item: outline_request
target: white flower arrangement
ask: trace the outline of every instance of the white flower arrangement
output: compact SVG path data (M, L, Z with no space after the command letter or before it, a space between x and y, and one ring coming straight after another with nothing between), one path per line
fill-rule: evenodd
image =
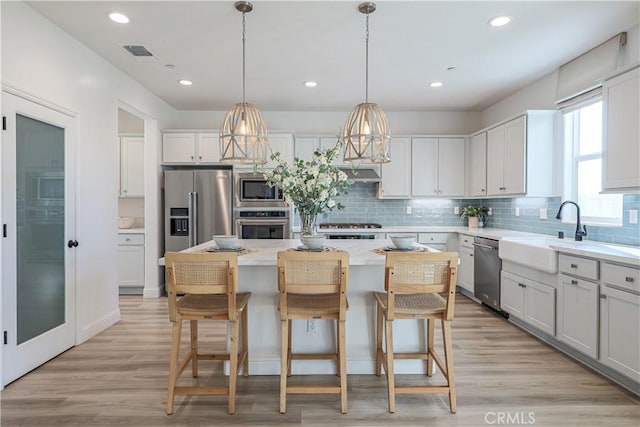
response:
M277 161L277 165L273 170L263 172L268 184L281 188L287 202L294 205L300 214L311 216L315 218L317 214L336 209L344 209L343 205L335 200L336 196L346 192L353 181L348 180L347 175L333 166L332 161L337 157L339 150L339 144L327 150L315 150L312 161L306 161L296 157L291 165L281 158L281 154L277 151L270 156L272 160Z

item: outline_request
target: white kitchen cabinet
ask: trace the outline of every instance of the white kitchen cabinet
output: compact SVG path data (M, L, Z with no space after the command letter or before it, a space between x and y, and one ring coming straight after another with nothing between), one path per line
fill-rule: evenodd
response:
M599 361L639 383L640 383L640 330L636 325L640 325L640 295L636 294L640 287L640 270L636 267L602 263L602 285L600 289L600 350Z
M558 310L559 322L558 338L564 343L593 358L597 358L598 326L599 285L576 277L559 274L559 306Z
M304 136L306 137L295 137L294 148L294 156L298 158L306 161L310 161L313 157L315 151L320 148L320 138L311 136L311 137Z
M555 336L555 313L556 309L555 298L555 288L502 270L501 277L501 308L512 316L518 318L551 336Z
M216 131L208 132L165 132L162 136L162 162L168 164L189 164L216 163L220 161L220 152L219 133Z
M119 138L120 148L120 197L144 197L144 137L124 136Z
M470 196L477 197L483 197L487 195L487 131L471 136L470 143L470 155L469 164L466 169L469 171L470 179Z
M450 233L433 233L418 233L417 242L425 245L432 248L443 252L448 250L448 244L452 237Z
M640 88L639 79L640 69L636 68L604 82L603 87L603 167L602 186L604 192L637 192L640 187L640 169L637 162L640 157L640 128L637 123L640 116Z
M411 183L412 197L433 197L437 196L448 197L464 197L464 184L465 170L464 165L465 143L464 138L413 138L411 145Z
M458 275L458 286L468 291L472 296L474 293L474 250L472 245L474 240L473 236L460 234L458 238L458 249L460 264L459 262Z
M144 234L138 233L119 233L118 238L118 282L120 294L142 294L144 286Z
M411 199L411 153L412 147L410 138L394 137L390 145L391 162L382 164L381 167L381 183L379 187L379 198L384 199Z
M294 155L294 145L293 134L289 133L269 133L268 137L269 145L271 151L267 153L267 162L264 166L264 168L273 168L278 164L270 158L271 153L279 152L281 155L281 159L287 161L290 165L293 161ZM253 168L252 164L247 166Z
M486 189L488 196L523 195L536 196L548 196L553 195L553 153L556 111L536 110L527 113L487 131L487 165Z

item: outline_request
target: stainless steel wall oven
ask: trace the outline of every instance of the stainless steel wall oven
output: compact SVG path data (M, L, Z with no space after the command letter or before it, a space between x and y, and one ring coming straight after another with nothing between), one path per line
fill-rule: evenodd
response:
M236 231L236 235L241 239L289 239L291 230L289 209L255 210L247 210L237 209L234 213Z

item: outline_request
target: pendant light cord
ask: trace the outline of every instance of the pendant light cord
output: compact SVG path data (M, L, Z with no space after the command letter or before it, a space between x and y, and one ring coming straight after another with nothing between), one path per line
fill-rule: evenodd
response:
M242 15L242 77L243 84L242 87L242 103L245 104L245 51L246 31L246 27L245 16L246 12L243 12Z
M367 11L366 16L366 57L365 86L366 84L365 93L365 102L369 103L368 102L368 78L369 80L368 72L369 50L369 14Z

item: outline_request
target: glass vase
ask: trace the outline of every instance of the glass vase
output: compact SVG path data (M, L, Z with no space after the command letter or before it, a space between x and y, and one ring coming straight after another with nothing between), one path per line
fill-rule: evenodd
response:
M301 235L316 235L316 224L317 214L313 213L304 212L300 211L299 213L300 217Z

